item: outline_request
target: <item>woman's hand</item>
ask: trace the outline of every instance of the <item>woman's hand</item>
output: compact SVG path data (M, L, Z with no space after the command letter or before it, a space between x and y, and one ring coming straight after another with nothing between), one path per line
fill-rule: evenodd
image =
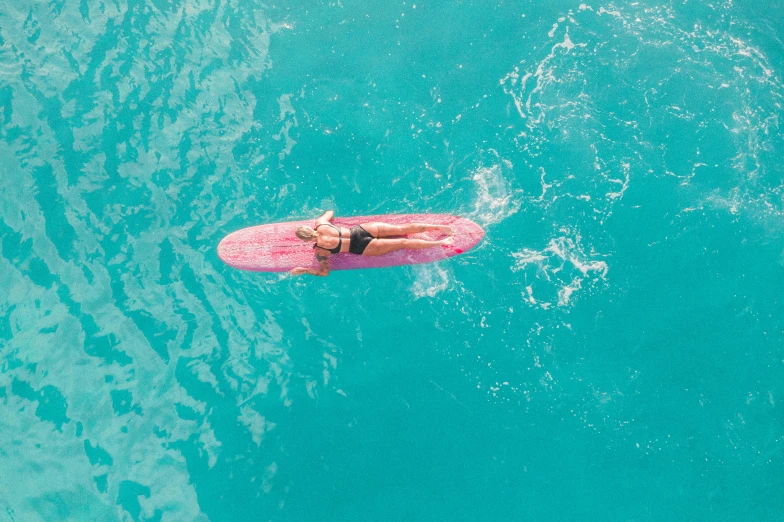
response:
M317 248L316 250L315 257L319 264L319 269L317 270L312 268L298 267L293 268L290 272L291 276L295 276L303 274L307 274L324 277L328 275L330 271L330 263L329 259L330 255L329 251L322 248Z
M332 210L328 210L323 214L316 219L316 223L317 225L322 224L326 224L330 222L333 218L334 217L334 213Z

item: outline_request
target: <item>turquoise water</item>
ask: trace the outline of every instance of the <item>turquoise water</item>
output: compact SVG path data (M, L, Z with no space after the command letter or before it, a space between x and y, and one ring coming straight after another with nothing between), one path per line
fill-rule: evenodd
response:
M784 83L781 3L773 2L403 2L260 3L247 0L96 0L33 2L24 0L0 5L0 520L781 520L784 515L784 302ZM221 237L244 226L313 216L330 207L340 215L406 212L454 212L479 222L488 234L477 250L433 265L335 273L325 279L245 273L223 266L214 250Z

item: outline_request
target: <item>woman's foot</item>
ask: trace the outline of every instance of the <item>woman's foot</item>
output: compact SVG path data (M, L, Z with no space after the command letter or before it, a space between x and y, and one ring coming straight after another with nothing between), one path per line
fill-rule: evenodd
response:
M445 246L452 245L454 241L454 238L451 234L450 236L446 238L439 241L439 245Z

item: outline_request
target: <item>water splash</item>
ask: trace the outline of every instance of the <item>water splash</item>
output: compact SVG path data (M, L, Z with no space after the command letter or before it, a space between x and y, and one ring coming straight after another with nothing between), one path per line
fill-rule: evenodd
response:
M512 163L507 160L499 160L498 162L489 166L482 165L473 170L472 179L475 185L475 192L474 209L469 215L471 219L483 226L499 223L517 212L522 204L522 191L513 189L511 181L513 177L512 172Z
M433 298L440 293L445 291L450 287L451 281L450 273L438 264L424 264L411 267L415 276L414 283L411 290L416 299L427 297Z

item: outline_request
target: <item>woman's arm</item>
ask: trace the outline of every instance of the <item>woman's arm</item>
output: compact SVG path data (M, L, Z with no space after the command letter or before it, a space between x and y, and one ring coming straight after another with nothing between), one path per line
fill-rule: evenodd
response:
M328 210L323 214L319 217L318 217L316 221L316 225L329 223L333 218L334 217L334 213L332 210Z
M330 262L329 260L330 252L320 248L317 248L316 253L316 258L319 263L319 270L303 267L297 267L291 270L290 274L295 275L307 274L326 277L329 273L330 269Z

